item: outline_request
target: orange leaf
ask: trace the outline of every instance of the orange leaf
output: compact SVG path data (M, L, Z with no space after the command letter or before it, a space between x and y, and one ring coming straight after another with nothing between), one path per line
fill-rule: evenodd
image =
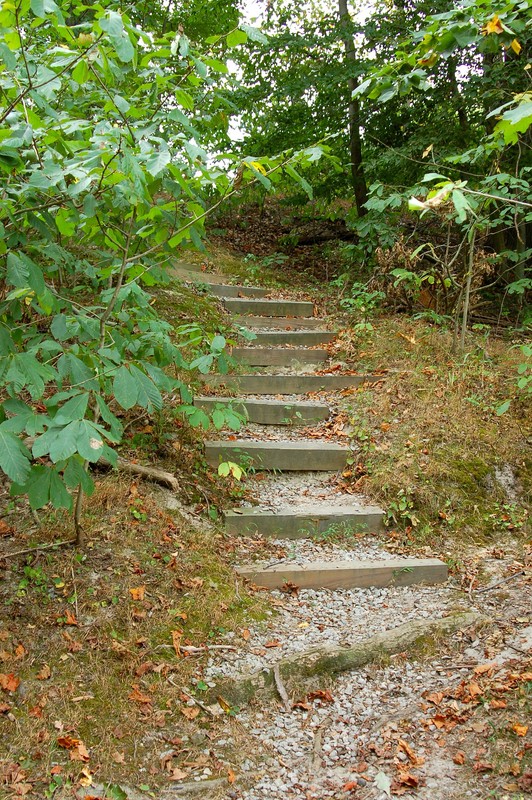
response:
M19 643L16 648L15 651L15 655L16 659L20 659L24 657L25 656L27 652L23 645Z
M140 692L137 685L133 685L133 691L129 694L128 699L141 704L149 704L152 702L151 698L147 695Z
M61 747L70 750L77 747L82 741L78 739L69 735L65 735L57 738L57 744Z
M78 622L75 616L71 611L67 609L65 613L65 624L68 625L77 626Z
M11 692L15 692L20 684L20 679L12 673L8 674L0 674L0 686L3 690Z
M234 784L236 777L234 772L230 767L228 770L228 781L230 784Z
M494 15L490 21L482 28L482 34L487 35L494 33L498 34L502 33L504 29L501 23L500 19L498 15Z
M457 751L453 758L453 762L456 764L460 764L458 765L464 764L465 760L465 753L462 751Z
M183 635L183 632L179 630L175 630L171 632L172 636L172 641L175 652L178 658L182 655L180 647L181 640Z
M246 641L248 641L250 637L250 633L249 629L244 629L242 632L242 638Z
M424 763L424 759L417 756L410 745L405 741L399 738L398 743L398 747L404 751L413 765L420 765Z
M280 647L282 643L278 640L272 640L270 641L265 643L264 647L269 648L271 648Z
M138 587L129 589L131 595L133 600L137 600L140 601L144 600L145 594L145 589L147 588L143 585Z
M518 723L514 723L516 724L512 725L512 730L515 732L517 736L522 737L526 736L529 726L527 725L522 724Z

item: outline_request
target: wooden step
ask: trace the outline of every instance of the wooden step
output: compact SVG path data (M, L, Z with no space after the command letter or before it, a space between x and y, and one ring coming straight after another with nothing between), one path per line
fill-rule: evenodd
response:
M235 360L240 363L252 366L288 366L300 364L317 364L322 363L328 359L328 352L322 349L296 348L275 348L237 347L232 350L232 355Z
M194 271L177 268L173 270L173 275L186 283L205 286L210 293L221 298L227 297L260 298L264 297L268 294L268 290L261 287L251 286L246 286L238 284L226 284L227 277L225 276L204 272L198 270Z
M211 284L207 282L208 291L212 294L223 299L228 298L261 298L268 294L268 290L259 287L239 285L219 284Z
M319 505L302 507L291 507L274 510L257 507L232 509L225 512L225 526L227 533L237 536L257 535L267 537L290 539L310 538L335 532L368 533L376 533L382 529L384 512L375 506L335 505L329 504L325 501Z
M274 300L253 299L228 298L224 300L224 305L229 312L237 314L244 314L261 315L271 317L284 317L288 316L301 317L309 317L313 316L314 304L310 302L273 299Z
M236 412L246 417L249 422L268 425L304 425L317 422L328 418L330 414L329 406L315 402L294 401L286 403L281 400L238 400L229 398L209 397L196 397L193 404L210 414L219 403L230 404Z
M270 329L289 330L315 329L321 327L325 324L325 320L315 317L267 317L248 315L238 315L233 317L233 321L237 324L251 330L266 328Z
M358 386L368 383L376 383L383 380L383 376L367 375L343 375L339 374L319 375L310 374L296 375L283 374L277 375L212 375L198 376L202 383L212 387L224 387L230 391L237 391L243 394L284 395L303 395L311 392L328 391L335 391Z
M336 335L333 331L321 330L295 331L269 331L257 330L253 341L254 345L261 346L281 346L286 345L304 347L312 347L328 343L334 340Z
M302 588L317 589L343 589L413 585L423 583L431 585L446 582L448 575L447 564L437 559L412 559L393 559L370 561L356 561L314 562L300 566L289 562L267 566L253 565L238 567L237 571L239 575L257 585L271 589L281 588L288 583Z
M301 471L336 471L344 468L351 451L346 445L316 440L276 441L261 441L241 439L232 441L224 440L205 442L205 454L207 462L210 466L217 467L221 462L231 461L260 470Z

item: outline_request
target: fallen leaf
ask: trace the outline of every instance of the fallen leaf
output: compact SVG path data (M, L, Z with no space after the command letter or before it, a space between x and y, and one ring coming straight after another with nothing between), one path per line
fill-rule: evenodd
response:
M24 647L20 642L16 647L15 652L15 657L17 660L23 658L27 653L26 649Z
M84 743L81 740L78 745L70 750L70 757L71 761L89 762L89 753Z
M6 691L12 692L16 691L20 684L20 679L13 674L14 673L4 674L0 673L0 688Z
M242 631L242 638L245 640L243 641L248 641L250 637L250 632L247 628Z
M49 666L46 663L36 675L37 680L46 680L50 678L51 676L51 670Z
M465 763L465 753L462 751L457 751L453 757L453 762L460 765Z
M308 700L312 701L313 700L318 699L325 703L334 703L334 698L330 690L326 689L327 690L318 690L311 692L307 695Z
M416 755L409 743L402 739L398 739L398 747L404 751L410 760L411 764L419 766L424 763L424 758Z
M526 736L529 726L527 725L522 724L518 723L515 723L515 724L511 726L513 731L515 732L517 736L522 737Z
M273 648L282 646L282 645L281 641L277 640L273 640L266 642L263 647L269 648Z
M75 616L71 611L67 609L65 613L65 623L66 625L77 626L78 622Z
M92 785L93 780L92 775L89 770L88 767L84 767L81 772L81 775L79 779L79 784L84 787L88 787Z
M145 589L147 588L143 585L138 587L129 589L129 591L133 600L140 601L144 600L145 596Z
M231 710L231 706L228 702L223 696L219 695L218 697L217 695L217 700L221 708L228 714Z
M112 758L115 763L120 764L125 764L125 752L121 753L117 751L112 754Z
M174 768L174 769L169 777L170 781L180 781L187 777L189 773L186 772L178 768Z
M138 686L134 685L133 687L133 691L128 695L128 699L141 704L151 704L152 700L149 696L139 691Z
M492 771L493 769L493 764L492 764L488 762L483 762L479 761L474 764L474 770L478 772L485 772Z
M187 707L189 706L181 708L181 712L186 718L190 720L194 720L198 716L200 712L199 708L195 707Z
M234 771L230 768L228 770L228 781L231 785L235 783L236 777Z
M182 641L183 631L177 629L171 632L172 638L172 643L177 657L180 658L182 654L180 647L181 639Z

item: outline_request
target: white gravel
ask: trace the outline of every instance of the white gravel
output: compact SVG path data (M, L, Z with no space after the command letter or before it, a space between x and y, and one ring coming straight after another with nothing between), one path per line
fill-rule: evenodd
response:
M338 590L301 590L292 596L271 590L273 608L267 612L266 622L249 627L249 640L236 639L232 632L225 636L228 643L235 641L239 651L225 651L210 658L205 674L210 681L257 672L288 656L303 652L317 646L351 646L375 634L395 627L410 620L440 617L456 604L456 592L450 587L403 587ZM364 552L365 557L377 558L383 554L374 549ZM273 642L278 644L268 647L264 645Z
M261 508L271 510L289 507L303 510L310 507L314 508L320 504L340 506L350 506L356 511L368 505L361 494L347 494L339 492L337 484L337 473L325 472L295 472L281 476L270 473L261 473L260 476L250 475L247 479L247 486ZM251 506L253 503L242 503L243 506Z

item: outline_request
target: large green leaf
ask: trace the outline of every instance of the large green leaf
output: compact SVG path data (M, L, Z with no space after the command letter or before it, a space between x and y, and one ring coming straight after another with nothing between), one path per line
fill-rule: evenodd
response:
M13 481L20 483L24 483L30 471L29 452L18 437L8 430L6 430L5 423L0 424L0 467L7 476Z

